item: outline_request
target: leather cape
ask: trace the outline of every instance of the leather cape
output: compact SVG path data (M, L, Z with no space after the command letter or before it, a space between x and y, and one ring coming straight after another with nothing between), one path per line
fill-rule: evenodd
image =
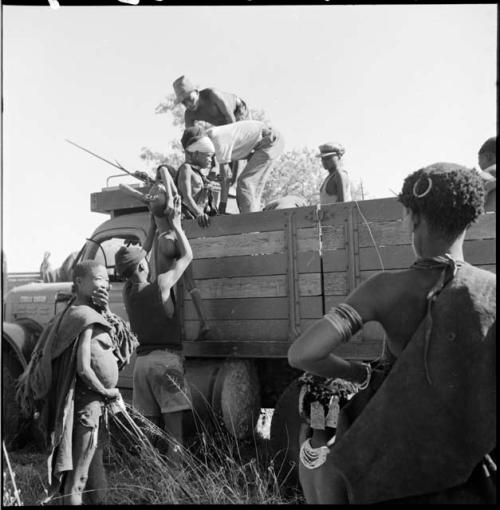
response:
M438 296L432 308L432 326L428 350L425 354L425 330L423 322L396 361L384 381L348 429L339 437L331 449L332 462L342 475L347 485L349 502L355 504L368 504L442 491L466 482L483 457L496 448L496 275L465 263ZM424 366L426 356L430 382L426 376Z
M48 474L50 487L49 498L58 490L64 472L72 470L72 441L75 379L76 375L76 355L79 335L89 326L98 325L110 332L111 326L98 312L86 305L71 305L50 321L39 338L28 366L19 379L19 396L22 409L26 412L32 411L34 402L39 411L38 425L44 435L49 458Z

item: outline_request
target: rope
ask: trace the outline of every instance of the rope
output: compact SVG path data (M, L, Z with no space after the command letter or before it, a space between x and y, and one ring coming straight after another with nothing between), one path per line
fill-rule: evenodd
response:
M318 231L317 235L318 239L318 251L320 262L321 274L323 274L323 253L322 230L330 228L334 230L335 226L325 225L322 224L322 206L320 202L317 202L316 209L317 227ZM368 231L380 264L381 271L385 273L385 269L382 257L380 251L373 234L372 230L368 221L361 210L357 200L353 200L362 219ZM382 357L386 349L387 336L385 330L382 340L383 349L382 353ZM324 281L321 277L321 293L324 297ZM326 312L324 299L322 303L323 309L323 316Z
M368 230L379 260L381 268L382 271L386 271L385 270L381 254L379 250L369 224L367 220L361 211L360 207L359 206L358 201L354 201L357 207L358 211L364 222Z
M380 264L381 270L385 272L385 269L380 251L375 240L372 230L369 223L366 218L363 214L359 206L358 201L354 200L354 202L361 217L364 223L367 228L372 242L378 257ZM337 227L329 225L323 225L321 221L321 215L320 213L322 209L321 204L318 203L316 206L316 212L318 231L318 244L319 242L318 252L321 259L323 254L322 242L322 238L321 233L322 229L333 229Z
M424 365L427 382L432 386L432 381L428 367L428 353L430 345L433 322L432 315L432 307L438 296L444 288L455 276L458 268L462 265L462 261L453 259L448 253L444 256L440 256L422 259L417 260L411 267L415 269L426 269L443 268L438 280L428 293L426 297L427 304L426 308L425 327L424 358Z

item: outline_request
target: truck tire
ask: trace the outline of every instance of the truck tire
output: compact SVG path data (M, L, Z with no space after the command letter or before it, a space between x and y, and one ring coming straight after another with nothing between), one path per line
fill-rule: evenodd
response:
M238 441L251 437L257 424L260 412L260 388L256 368L251 360L226 360L216 379L214 387L214 407L221 415L226 428Z
M214 359L210 360L192 358L185 361L185 376L190 390L193 407L193 413L186 413L183 421L184 431L187 437L198 435L202 432L217 431L222 425L236 440L246 439L252 435L258 420L260 412L260 392L259 381L255 365L252 360L230 360Z
M299 488L298 466L300 446L307 437L309 426L300 416L298 408L298 404L300 388L296 378L286 388L279 398L276 404L271 423L270 436L270 447L273 458L275 471L279 482L285 486L291 488Z
M22 372L22 366L11 349L2 346L2 435L7 447L16 446L22 426L21 410L16 398L16 381Z

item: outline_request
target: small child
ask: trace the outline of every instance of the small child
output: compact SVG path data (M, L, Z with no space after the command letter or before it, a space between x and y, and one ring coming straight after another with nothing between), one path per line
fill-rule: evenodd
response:
M146 252L149 252L153 246L157 234L158 234L157 249L155 253L157 264L156 271L160 273L168 269L174 259L178 258L180 254L177 246L175 233L169 219L168 212L173 209L173 202L178 193L171 175L169 171L165 171L166 165L160 165L157 170L155 180L147 194L144 194L137 190L125 184L120 184L120 188L129 195L135 197L143 203L147 205L151 214L150 218L151 220L147 236L143 247Z

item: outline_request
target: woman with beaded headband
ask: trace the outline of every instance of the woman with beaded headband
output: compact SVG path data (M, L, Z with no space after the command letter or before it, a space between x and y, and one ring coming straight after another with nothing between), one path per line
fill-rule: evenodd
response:
M466 230L483 213L484 187L477 172L452 163L437 163L409 174L398 197L404 208L405 220L412 234L412 243L417 260L406 270L374 275L351 293L342 304L334 308L299 337L289 349L288 358L292 366L322 377L339 378L364 387L340 410L335 438L317 432L303 445L299 470L301 483L308 503L368 504L385 502L418 503L488 503L496 501L496 381L495 377L496 279L493 273L472 266L464 261L463 246ZM335 348L350 339L368 320L380 322L387 335L381 369L335 356Z

